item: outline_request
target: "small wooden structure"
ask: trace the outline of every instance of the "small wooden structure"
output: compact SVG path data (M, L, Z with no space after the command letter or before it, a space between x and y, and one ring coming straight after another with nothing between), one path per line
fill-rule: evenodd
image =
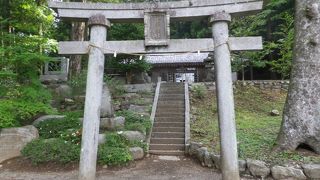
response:
M72 20L88 21L89 26L91 27L90 34L91 38L89 42L59 42L59 53L67 55L78 54L89 54L89 60L83 130L79 179L84 180L88 180L95 179L96 165L98 142L101 98L104 63L105 54L127 53L132 54L170 53L203 52L214 52L216 76L218 108L221 142L221 153L222 175L224 180L239 180L238 159L235 120L233 93L231 71L231 60L230 55L231 51L259 50L262 49L262 37L229 37L229 31L228 24L231 20L231 16L243 15L255 12L262 9L263 1L259 0L190 0L186 1L165 2L153 3L125 3L119 4L87 3L78 3L72 2L66 3L50 1L49 6L56 9L60 18ZM207 17L212 25L212 31L213 39L182 39L170 40L168 28L170 20L195 20ZM110 22L114 23L123 22L146 22L146 27L145 40L135 41L106 41L107 30L110 26ZM157 22L161 25L157 28Z

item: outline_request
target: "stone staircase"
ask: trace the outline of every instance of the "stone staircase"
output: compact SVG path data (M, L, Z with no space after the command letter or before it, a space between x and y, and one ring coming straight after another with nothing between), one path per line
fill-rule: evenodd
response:
M155 118L152 131L149 149L149 154L164 155L184 155L185 147L185 106L184 83L162 83L160 87L160 91L159 96Z

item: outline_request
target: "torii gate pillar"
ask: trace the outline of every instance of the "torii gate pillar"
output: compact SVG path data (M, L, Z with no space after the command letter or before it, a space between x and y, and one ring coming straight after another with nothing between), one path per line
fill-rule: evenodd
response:
M83 126L82 136L81 151L80 163L79 172L79 180L94 180L96 172L96 166L98 143L100 116L101 100L103 84L103 80L104 66L105 56L103 52L104 51L97 47L103 47L107 34L107 27L110 26L110 22L102 15L96 15L89 18L88 24L91 28L90 33L90 43L94 45L90 47L87 79L85 104Z
M222 174L223 180L239 180L238 158L237 145L236 130L235 119L234 102L233 89L232 78L231 63L230 48L228 43L229 39L229 33L228 24L231 20L231 16L224 12L218 12L210 17L210 21L212 24L212 29L214 44L214 51L216 75L216 85L218 108L218 113L220 134L221 154Z

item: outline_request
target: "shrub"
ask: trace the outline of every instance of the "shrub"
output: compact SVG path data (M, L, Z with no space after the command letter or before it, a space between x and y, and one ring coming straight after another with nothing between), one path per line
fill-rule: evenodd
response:
M118 114L116 115L125 117L126 120L125 125L125 129L128 130L136 130L141 132L146 133L150 131L151 125L150 118L144 115L140 115L131 111L121 111L116 113Z
M198 99L203 99L205 97L206 93L206 88L202 85L196 85L192 87L191 91L193 96Z
M52 112L52 110L50 106L46 104L39 102L38 103L34 102L20 100L14 99L9 99L7 100L0 100L0 128L4 128L23 125L28 124L33 120L33 118L39 114L44 114Z
M46 140L42 139L38 139L31 142L26 145L21 152L23 156L28 158L33 162L31 163L36 164L48 162L54 162L67 163L71 162L78 161L80 157L80 146L67 141L65 141L61 139L50 139Z
M98 151L98 161L100 164L115 165L122 165L132 160L132 157L130 153L128 148L110 147L109 147L106 145L101 145Z
M125 92L124 83L120 81L115 79L108 76L104 76L104 80L106 83L110 91L110 93L114 96L120 96L124 94Z
M123 137L115 133L109 133L107 134L106 135L106 143L100 146L99 145L98 156L98 161L100 164L115 165L122 165L132 160L132 157L129 151L128 144L129 146L129 141L127 140Z
M62 137L67 138L70 134L74 133L80 129L82 125L81 124L79 120L79 116L81 116L77 113L68 113L64 119L58 120L50 120L41 122L35 126L38 128L40 137L43 138L47 139L50 138L57 138ZM77 138L76 136L73 138Z

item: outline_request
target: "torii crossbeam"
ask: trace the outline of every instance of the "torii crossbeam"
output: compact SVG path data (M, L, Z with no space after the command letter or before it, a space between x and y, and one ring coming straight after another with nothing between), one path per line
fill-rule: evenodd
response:
M57 10L59 17L68 20L88 21L90 28L90 42L59 42L59 54L71 55L74 54L89 54L89 59L83 129L79 179L84 180L90 180L95 179L96 165L98 142L101 100L103 77L104 62L105 54L113 54L114 52L133 54L176 53L195 52L199 51L206 52L214 51L215 61L217 92L218 109L221 146L221 154L222 176L224 180L239 180L238 158L234 106L233 92L231 72L231 60L230 51L237 51L258 50L262 49L262 37L229 37L229 29L228 24L231 20L231 16L238 16L250 14L262 10L263 0L190 0L189 1L150 3L124 3L120 4L104 3L73 3L49 2L50 7ZM212 26L213 39L170 39L170 20L193 20L200 18L208 18ZM110 22L114 23L121 22L145 22L145 40L135 41L106 41L107 30L110 26Z

